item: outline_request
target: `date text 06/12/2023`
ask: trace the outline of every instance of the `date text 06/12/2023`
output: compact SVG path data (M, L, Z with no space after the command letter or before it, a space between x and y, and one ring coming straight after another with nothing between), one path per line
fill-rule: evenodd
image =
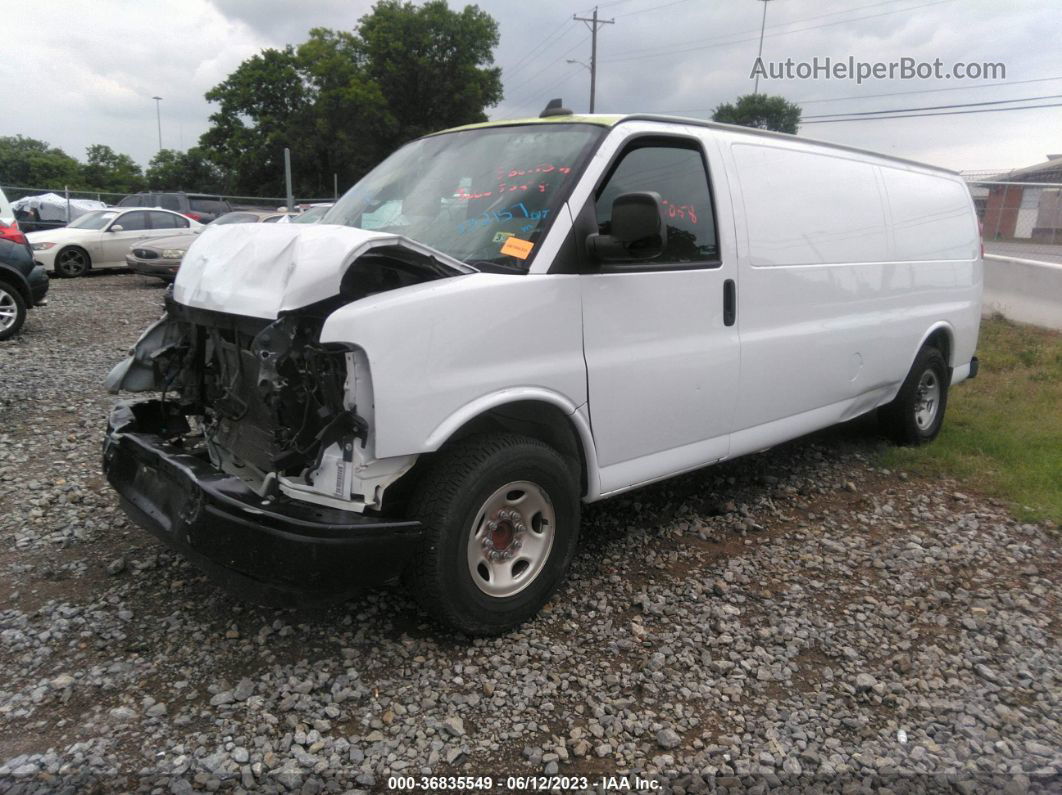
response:
M559 790L564 791L584 791L591 788L608 792L651 791L659 789L661 783L654 779L623 775L589 777L585 776L538 775L498 776L390 776L387 781L388 790L411 792L491 791L503 784L506 791L514 792L519 791L534 792Z

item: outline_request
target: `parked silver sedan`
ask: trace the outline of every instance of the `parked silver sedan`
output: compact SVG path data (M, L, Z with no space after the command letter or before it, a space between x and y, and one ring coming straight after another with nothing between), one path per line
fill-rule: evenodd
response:
M132 246L124 259L131 270L142 275L152 276L171 282L175 279L185 252L198 235L198 230L194 233L184 233ZM213 222L212 226L242 223L274 223L286 217L287 213L274 211L241 211L230 212L220 216Z

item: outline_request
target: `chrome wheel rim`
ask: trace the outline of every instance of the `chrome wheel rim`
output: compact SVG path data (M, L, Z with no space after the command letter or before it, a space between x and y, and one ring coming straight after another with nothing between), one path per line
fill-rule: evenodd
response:
M84 255L80 252L74 249L70 249L61 253L58 258L57 266L61 273L68 275L79 275L84 272L86 265Z
M527 588L542 571L549 557L554 540L556 515L552 502L543 488L529 481L515 481L502 486L490 495L478 512L469 532L467 547L467 563L472 580L480 591L492 597L501 598L512 596Z
M14 296L5 289L0 286L0 331L7 331L15 325L18 315L18 308Z
M916 394L914 419L919 430L925 430L931 426L935 420L938 412L941 393L941 383L934 370L928 370L923 373L918 386Z

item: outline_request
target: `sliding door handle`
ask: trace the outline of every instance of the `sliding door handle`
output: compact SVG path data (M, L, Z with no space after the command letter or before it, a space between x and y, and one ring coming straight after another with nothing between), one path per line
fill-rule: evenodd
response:
M725 326L733 326L736 320L736 289L734 280L726 279L723 285L723 321Z

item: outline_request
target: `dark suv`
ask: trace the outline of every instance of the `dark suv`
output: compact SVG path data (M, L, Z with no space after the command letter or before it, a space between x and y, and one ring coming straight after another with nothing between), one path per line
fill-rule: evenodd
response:
M117 203L118 207L159 207L180 213L203 224L208 224L221 215L232 211L232 208L227 201L217 196L176 192L142 192L127 196Z
M15 214L1 189L0 192L0 342L16 335L23 325L28 308L45 304L48 288L48 277L44 268L34 263L31 249L15 218Z

